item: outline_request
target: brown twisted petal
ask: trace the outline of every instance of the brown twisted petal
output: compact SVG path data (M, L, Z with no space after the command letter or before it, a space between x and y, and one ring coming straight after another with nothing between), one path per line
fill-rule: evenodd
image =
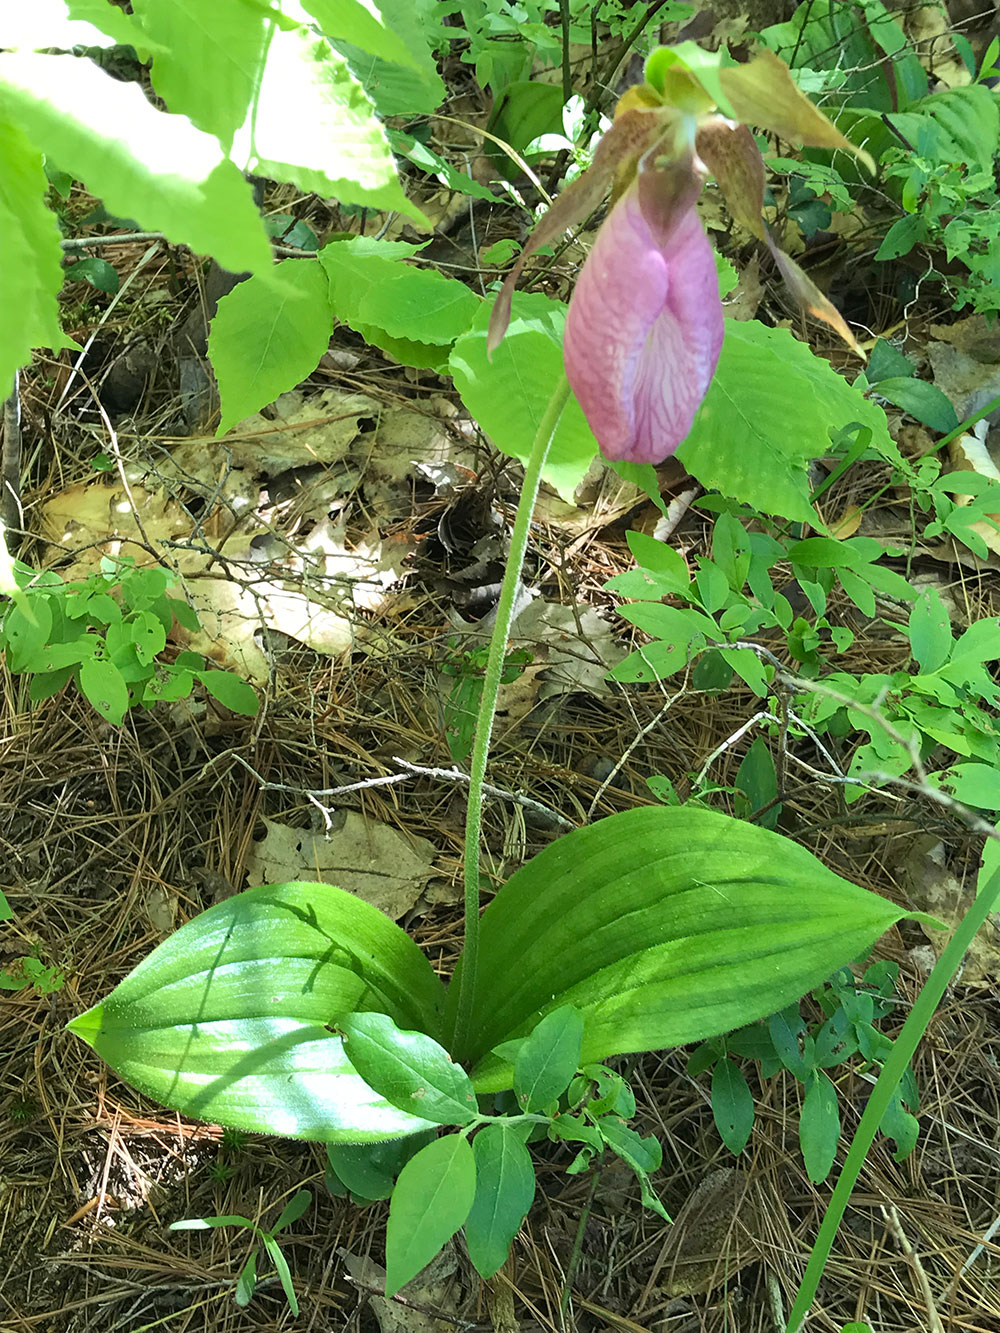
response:
M640 158L664 136L665 125L677 119L672 109L631 107L617 117L598 145L591 167L561 192L551 207L539 221L503 285L494 304L487 339L487 351L490 356L501 341L509 324L513 291L527 259L574 224L595 210L608 193L617 170L631 163L633 173Z

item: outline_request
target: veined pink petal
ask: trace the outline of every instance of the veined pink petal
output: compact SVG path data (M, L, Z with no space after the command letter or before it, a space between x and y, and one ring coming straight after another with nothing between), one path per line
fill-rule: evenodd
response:
M567 377L606 458L653 464L671 455L685 438L714 374L723 339L723 316L712 249L693 206L684 211L660 245L641 212L638 185L633 183L601 228L571 297L564 335L564 358Z

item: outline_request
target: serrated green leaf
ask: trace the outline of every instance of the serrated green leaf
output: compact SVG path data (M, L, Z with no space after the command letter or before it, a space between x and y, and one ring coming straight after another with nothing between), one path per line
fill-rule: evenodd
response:
M514 1090L522 1109L528 1112L542 1111L556 1101L566 1089L579 1067L584 1027L582 1015L572 1006L563 1006L546 1015L519 1048L514 1067Z
M335 43L383 117L429 114L437 110L448 94L430 49L445 45L451 34L441 23L440 6L436 0L377 0L379 13L385 26L398 34L420 63L418 69L398 65L371 55L356 45L339 41Z
M400 1030L386 1014L360 1013L351 1015L339 1022L349 1059L366 1082L396 1107L438 1124L464 1126L476 1120L478 1107L472 1084L464 1070L452 1061L446 1050L425 1033Z
M172 241L212 255L227 269L268 273L272 266L270 246L254 204L251 188L233 162L224 160L217 140L197 130L185 117L157 112L137 86L114 81L91 62L73 57L15 53L0 55L0 115L14 119L42 151L61 163L72 163L74 173L114 214L136 218L146 227L163 232Z
M0 321L0 399L6 399L11 392L15 372L30 360L31 349L44 346L57 350L73 340L65 339L60 327L57 297L63 281L59 232L55 217L43 202L48 185L39 151L28 139L15 116L7 115L0 90L0 139L4 146L0 159L0 236L4 257L0 270L0 307L7 313Z
M251 889L196 917L162 944L101 1003L68 1024L121 1075L141 1091L184 1113L254 1132L268 1132L323 1142L370 1142L429 1129L429 1121L402 1113L366 1087L328 1027L364 999L408 1027L438 1031L443 988L417 946L384 914L350 894L324 884L294 883Z
M382 211L396 210L423 227L429 226L422 212L408 200L400 184L388 140L371 103L343 57L324 39L302 27L290 31L276 30L271 36L267 61L251 116L236 137L233 153L250 173L293 183L301 190Z
M463 1135L451 1134L431 1142L408 1162L401 1172L392 1197L386 1233L386 1296L393 1296L426 1266L465 1222L473 1202L476 1184L476 1168L472 1147Z
M562 337L567 306L538 294L514 293L510 326L491 363L487 358L486 338L491 308L484 302L467 334L458 339L448 362L456 385L468 410L498 449L525 462L536 431L552 395L553 387L563 374ZM569 501L597 451L597 443L574 397L563 411L552 442L543 477Z
M105 0L32 0L32 4L7 6L4 13L3 44L4 48L32 50L53 49L71 50L74 46L103 47L114 45L142 45L142 33L131 17Z
M447 1043L455 1058L473 1064L472 1079L479 1093L511 1086L511 1066L489 1054L494 1046L529 1032L542 1015L566 1003L579 1007L586 1025L581 1059L588 1063L616 1054L681 1045L738 1028L789 1004L865 949L903 913L892 903L836 876L807 851L773 832L697 807L648 806L619 813L560 838L514 874L493 899L482 917L479 964L466 1024ZM455 1026L458 983L449 988L448 1024Z
M333 324L326 277L322 268L310 259L289 259L276 266L282 285L280 292L260 278L248 278L219 301L217 314L213 320L208 341L209 355L219 383L222 411L218 435L274 400L283 392L294 387L314 371L329 344Z
M387 25L377 0L302 0L303 8L313 17L325 36L333 41L344 41L380 59L406 66L421 74L435 73L425 45L421 43L408 43L404 35Z
M213 0L210 5L197 0L134 0L133 11L145 34L159 49L154 52L151 74L153 86L171 111L184 114L201 130L216 136L228 152L237 129L243 124L262 75L272 25L265 10L238 0Z
M210 695L232 711L244 716L256 716L259 709L259 701L256 691L248 682L233 673L215 670L200 672L198 678Z
M872 446L882 457L901 465L898 451L888 434L884 411L858 394L826 361L816 356L786 330L769 328L755 321L740 322L727 319L723 347L716 373L689 435L677 453L681 461L702 484L766 512L808 522L816 518L809 498L808 461L828 451L831 432L856 421L872 430ZM796 402L794 421L790 428L788 402Z
M493 1277L507 1259L511 1244L529 1211L535 1195L536 1181L531 1156L524 1142L523 1128L515 1123L498 1122L485 1127L476 1134L472 1145L476 1171L476 1188L471 1209L465 1221L465 1236L470 1258L479 1275L485 1279Z
M754 1106L752 1094L743 1073L733 1061L723 1058L716 1063L712 1072L711 1093L713 1118L720 1135L729 1151L737 1155L743 1151L752 1130L754 1121Z
M129 705L129 693L127 685L119 668L110 661L91 657L82 662L78 677L78 681L81 691L96 710L114 725L121 725Z

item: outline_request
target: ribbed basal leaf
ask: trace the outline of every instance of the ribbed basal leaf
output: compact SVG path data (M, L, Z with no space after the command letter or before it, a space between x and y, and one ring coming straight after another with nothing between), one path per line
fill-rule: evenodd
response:
M323 884L291 883L248 890L195 918L155 950L103 1002L71 1022L70 1029L90 1044L121 1076L144 1093L185 1114L245 1129L329 1142L373 1141L426 1129L429 1122L391 1107L356 1074L330 1027L340 1016L357 1009L389 1013L398 1024L438 1035L443 988L419 949L389 918L352 895Z
M528 1032L543 1014L565 1004L576 1004L584 1018L583 1063L618 1054L676 1046L738 1028L790 1003L869 946L904 913L896 905L833 874L806 850L767 830L700 808L645 807L617 814L559 839L513 875L483 915L478 972L467 1027L452 1045L452 1055L470 1065L477 1092L511 1087L512 1068L489 1052L500 1043ZM449 1031L459 990L454 981L449 993Z

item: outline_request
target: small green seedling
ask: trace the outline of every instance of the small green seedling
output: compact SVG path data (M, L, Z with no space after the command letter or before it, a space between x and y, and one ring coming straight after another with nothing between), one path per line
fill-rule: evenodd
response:
M299 1219L312 1203L312 1193L304 1189L298 1191L284 1207L272 1228L267 1230L243 1215L233 1214L181 1220L171 1224L170 1230L200 1230L229 1226L242 1226L248 1228L260 1243L251 1253L237 1277L235 1289L235 1301L241 1307L248 1306L253 1296L257 1281L257 1264L261 1246L271 1258L293 1315L298 1316L299 1308L288 1264L276 1238L279 1232Z
M45 964L36 955L25 955L15 959L0 971L0 989L15 991L31 986L38 995L44 996L61 990L65 982L65 974L55 967Z
M826 1179L833 1165L841 1133L837 1091L826 1070L857 1058L861 1073L880 1070L894 1043L873 1025L895 1008L892 996L899 965L883 960L870 965L860 983L845 966L812 994L825 1018L810 1029L795 1004L761 1022L702 1044L689 1057L688 1072L695 1075L712 1069L711 1090L713 1116L724 1143L736 1155L747 1145L754 1122L754 1100L744 1072L732 1057L758 1061L761 1080L775 1076L783 1067L806 1086L799 1124L800 1147L809 1178L816 1184ZM908 1070L881 1123L881 1131L896 1142L895 1160L901 1161L911 1152L917 1141L918 1123L911 1111L917 1109L918 1097L912 1070Z
M454 677L454 684L444 705L444 727L446 739L453 762L459 764L466 762L469 758L483 686L488 649L484 647L473 651L460 651L453 640L450 645L450 655L440 668L444 674ZM514 649L506 654L501 680L501 684L509 684L518 677L532 660L532 653L526 649Z
M208 694L236 713L254 716L259 703L251 685L234 674L206 667L203 656L184 650L171 661L161 658L175 621L191 633L201 629L196 611L181 598L167 596L174 577L164 568L136 568L132 560L104 558L99 572L81 581L65 582L53 571L36 572L16 561L12 568L18 588L0 616L0 645L12 673L30 675L29 695L33 703L49 698L73 681L103 718L119 726L129 708L185 699L199 680Z

